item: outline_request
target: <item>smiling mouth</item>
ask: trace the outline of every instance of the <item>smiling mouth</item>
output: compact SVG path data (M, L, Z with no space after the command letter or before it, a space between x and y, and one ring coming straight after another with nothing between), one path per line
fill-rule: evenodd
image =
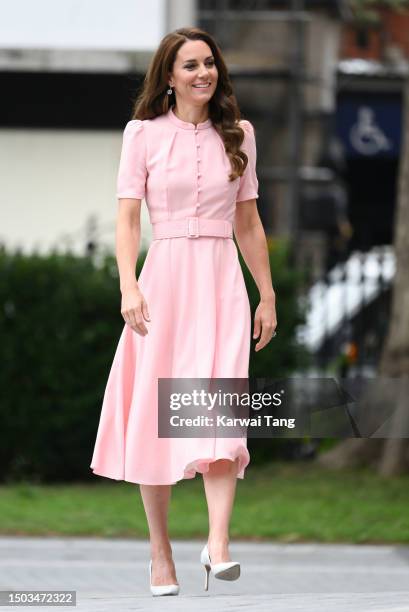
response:
M205 84L202 84L192 85L192 87L200 89L204 89L209 87L210 86L210 82L209 82Z

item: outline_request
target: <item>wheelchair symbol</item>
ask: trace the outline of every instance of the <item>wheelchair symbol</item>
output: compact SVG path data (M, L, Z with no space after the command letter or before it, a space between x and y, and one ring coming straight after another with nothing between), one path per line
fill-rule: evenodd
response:
M363 107L358 110L357 122L353 125L350 131L350 141L353 147L360 153L364 155L374 155L392 147L392 142L386 136L380 127L375 124L375 112L369 107Z

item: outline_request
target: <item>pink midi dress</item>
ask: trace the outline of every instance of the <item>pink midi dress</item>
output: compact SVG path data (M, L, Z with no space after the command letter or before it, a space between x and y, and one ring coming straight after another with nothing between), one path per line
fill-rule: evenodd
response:
M92 471L97 475L133 483L157 485L171 484L208 472L210 463L220 459L237 460L237 478L244 478L244 471L250 460L246 438L162 438L158 437L158 378L248 378L251 331L251 314L249 301L235 243L232 238L200 235L196 237L183 236L155 239L150 244L137 282L147 302L151 321L145 321L148 333L142 337L125 324L116 349L106 386L91 464ZM117 198L145 199L151 224L194 217L234 222L236 203L258 198L258 182L256 174L256 144L253 126L246 120L241 121L245 136L241 149L248 155L248 164L242 176L229 182L230 164L223 142L210 119L196 125L178 118L171 107L169 111L153 119L129 121L124 130L117 182Z

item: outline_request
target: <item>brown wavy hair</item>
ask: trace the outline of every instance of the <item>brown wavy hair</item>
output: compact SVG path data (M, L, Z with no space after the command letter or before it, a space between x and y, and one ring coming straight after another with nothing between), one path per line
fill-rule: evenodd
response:
M186 42L190 40L202 40L209 46L212 52L218 72L218 80L216 89L212 97L209 101L209 116L214 127L223 141L226 153L230 160L232 171L228 178L231 182L243 174L248 162L248 158L245 152L239 149L244 139L244 132L239 123L241 116L226 66L219 48L213 37L207 32L195 27L180 28L166 35L162 40L151 61L143 83L143 87L134 104L132 119L152 119L168 112L169 108L176 104L175 91L171 95L167 95L169 75L172 71L178 50Z

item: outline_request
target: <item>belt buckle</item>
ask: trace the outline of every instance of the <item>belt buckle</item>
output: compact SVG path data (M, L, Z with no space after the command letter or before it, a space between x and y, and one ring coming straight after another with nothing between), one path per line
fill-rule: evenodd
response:
M199 237L199 217L195 216L196 217L188 217L188 222L187 237L191 238L194 237L194 238ZM193 223L193 230L191 230L192 225Z

